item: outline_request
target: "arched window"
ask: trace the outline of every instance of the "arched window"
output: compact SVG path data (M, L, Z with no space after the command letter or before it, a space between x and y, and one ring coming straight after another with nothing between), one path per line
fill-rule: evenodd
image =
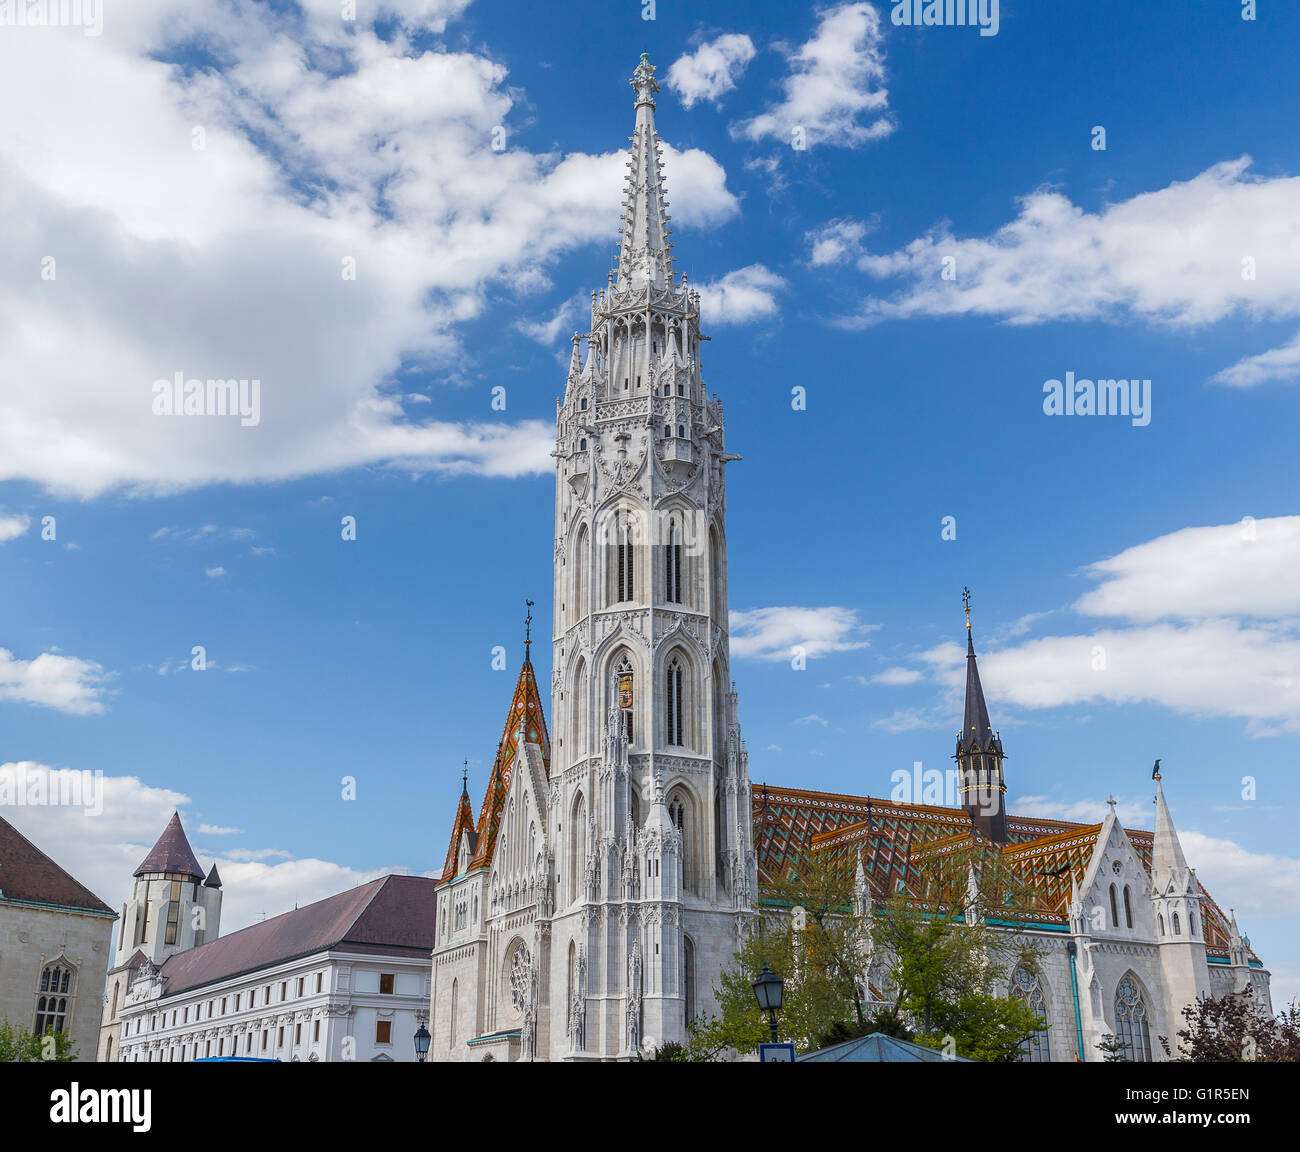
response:
M575 619L579 621L586 617L588 610L588 566L589 536L587 528L584 524L578 533L573 560L574 584L571 601L574 605ZM585 450L586 441L582 441Z
M681 570L682 551L681 536L677 522L674 518L670 523L667 545L665 551L665 598L668 603L682 603Z
M632 665L627 656L623 656L619 661L616 667L611 692L612 699L617 703L619 695L619 678L633 673ZM630 750L634 740L633 709L625 709L619 708L619 712L623 728L623 738Z
M587 853L586 839L587 825L585 799L580 791L575 799L570 821L570 868L569 882L570 902L576 902L582 895L582 885Z
M1130 899L1130 889L1128 885L1125 885L1123 892L1126 925L1128 929L1133 929L1133 921L1131 904Z
M1117 902L1117 892L1115 884L1111 884L1109 891L1112 922L1112 926L1118 928L1119 926L1119 920Z
M1114 1003L1116 1022L1116 1035L1126 1045L1125 1058L1132 1062L1151 1062L1151 1053L1148 1011L1140 988L1130 974L1125 976L1118 985Z
M1180 919L1178 913L1174 912L1171 917L1172 921L1172 931L1174 936L1181 936L1181 928Z
M683 695L683 670L681 660L675 656L668 664L666 674L666 703L667 741L669 745L682 745L686 742L684 738Z
M1189 911L1188 917L1189 921L1189 933L1192 937L1196 937L1196 919L1194 911Z
M626 517L621 523L616 523L616 536L614 553L615 602L621 603L634 600L634 564L633 531L630 517Z
M1018 965L1012 974L1011 995L1020 999L1037 1015L1043 1018L1044 1026L1033 1033L1021 1044L1022 1062L1050 1062L1050 1050L1046 1023L1047 1009L1040 976Z
M449 1051L454 1049L456 1041L458 1004L458 980L453 979L450 1003L449 1036Z
M515 1019L521 1019L531 1002L531 958L528 950L522 941L518 941L508 956L504 972L505 987L502 1002L509 1005L509 1010Z
M683 935L682 962L682 984L685 1012L685 1023L688 1028L695 1015L695 947L690 937Z
M589 688L587 670L585 662L581 657L578 662L571 690L572 707L569 716L569 757L571 764L587 754L587 729L589 714Z
M67 1001L66 996L69 991L72 973L70 967L57 962L43 967L38 988L39 993L36 1010L35 1025L33 1031L36 1035L44 1035L47 1031L66 1032Z
M693 893L698 891L698 863L697 842L698 834L692 797L684 788L677 788L668 797L670 819L681 834L682 848L682 885L685 890Z
M1159 934L1162 938L1165 934L1165 923L1163 914L1158 914L1158 924Z
M640 812L640 801L639 794L634 784L629 784L629 803L631 824L635 828L639 828L641 823Z
M677 432L679 438L685 438L686 436L685 429L684 425L679 424L678 427L678 434Z

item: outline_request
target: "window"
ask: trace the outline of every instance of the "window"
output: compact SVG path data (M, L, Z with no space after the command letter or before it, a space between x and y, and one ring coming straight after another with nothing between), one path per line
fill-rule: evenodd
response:
M669 603L682 603L681 580L681 559L682 549L676 521L670 522L668 543L665 552L665 598Z
M301 1044L301 1024L297 1023L295 1026L295 1038L294 1040L295 1046Z
M678 438L685 438L686 436L685 429L684 425L678 425Z
M1179 915L1175 912L1171 915L1172 925L1172 932L1174 936L1181 936L1181 928Z
M284 1046L284 1027L281 1025L278 1029L278 1034L277 1047L279 1048Z
M579 444L579 451L587 451L587 441L585 438L581 438Z
M252 1052L253 1035L250 1031L246 1036L245 1050L246 1054Z
M376 1032L375 1043L387 1045L391 1043L391 1030L392 1026L391 1021L385 1020L378 1020L376 1026Z
M323 974L318 972L315 979L315 992L319 994L322 990L322 978Z
M1018 965L1012 976L1011 995L1020 999L1037 1015L1044 1019L1044 1027L1031 1034L1021 1045L1021 1060L1027 1062L1050 1062L1050 1051L1046 1023L1047 1011L1040 976Z
M41 973L33 1032L37 1035L43 1035L47 1032L66 1032L67 999L71 978L71 969L58 963L44 967Z
M1112 926L1118 928L1119 926L1119 921L1117 903L1117 893L1115 884L1111 884L1109 891Z
M1163 914L1158 914L1158 922L1159 934L1162 938L1165 934L1165 924Z
M683 736L683 697L682 684L683 672L680 659L673 657L668 666L666 676L666 700L667 744L672 745L681 745L685 743Z
M393 994L395 976L391 973L381 973L379 981L379 990L381 994Z
M221 1015L225 1015L227 1012L227 997L222 996L221 1001Z
M297 997L302 997L304 993L305 979L300 977L297 981L297 986L296 993Z
M1189 912L1188 916L1189 922L1189 934L1194 937L1196 936L1196 920L1194 912Z
M280 990L282 1002L288 999L287 993L288 981L282 981Z
M1131 974L1125 976L1120 982L1117 989L1114 1004L1116 1020L1116 1035L1126 1045L1125 1056L1131 1062L1149 1062L1151 1058L1150 1038L1147 1009L1141 992Z
M313 1042L319 1041L320 1035L320 1021L316 1020L313 1024Z
M271 1001L271 992L272 990L270 984L264 988L264 999L263 1001L264 1005L269 1005Z
M261 1036L261 1047L263 1051L267 1050L269 1034L268 1030L263 1029Z
M1133 921L1131 904L1130 899L1130 888L1126 885L1123 892L1126 925L1129 929L1133 929Z
M581 399L580 406L581 410L585 411L588 407L588 401L585 397Z
M174 879L171 883L170 897L167 909L165 935L165 943L172 946L177 943L180 913L181 881Z
M136 935L135 943L138 945L143 943L147 940L150 929L150 918L151 904L146 897L142 911L142 915ZM146 884L146 894L148 887Z
M634 600L634 564L633 537L630 519L625 519L621 526L616 526L615 567L615 584L616 602L625 602Z

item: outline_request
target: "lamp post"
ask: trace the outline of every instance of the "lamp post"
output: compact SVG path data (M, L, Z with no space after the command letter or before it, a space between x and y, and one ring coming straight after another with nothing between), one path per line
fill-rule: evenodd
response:
M417 1061L421 1063L425 1062L430 1046L431 1036L422 1018L419 1022L420 1026L414 1036L414 1047Z
M771 1041L776 1044L778 1038L777 1015L783 1003L783 979L772 971L765 961L762 970L752 986L761 1012L767 1013L771 1032Z

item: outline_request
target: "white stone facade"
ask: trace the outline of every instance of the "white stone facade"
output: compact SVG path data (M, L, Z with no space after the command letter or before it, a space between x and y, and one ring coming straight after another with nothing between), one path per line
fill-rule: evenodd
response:
M61 974L55 992L75 1057L82 1061L95 1061L106 972L113 940L113 918L111 914L9 901L0 896L0 1017L28 1030L35 1030L39 1001L52 995L50 988L41 989L44 972L68 972L65 993Z
M172 1062L230 1055L284 1061L415 1061L413 1037L427 1014L429 979L427 959L338 950L322 952L173 995L163 995L164 987L154 972L144 971L131 986L119 1013L121 1030L117 1059L126 1062Z
M431 1008L432 1059L629 1059L645 1046L685 1039L688 1018L714 1008L712 989L752 912L756 886L749 778L729 660L725 497L724 415L701 378L700 298L673 269L654 115L655 70L644 59L633 78L636 116L619 266L592 300L589 333L576 337L564 398L557 411L555 561L551 761L547 772L539 746L530 743L512 777L491 865L467 870L471 846L464 844L440 893Z

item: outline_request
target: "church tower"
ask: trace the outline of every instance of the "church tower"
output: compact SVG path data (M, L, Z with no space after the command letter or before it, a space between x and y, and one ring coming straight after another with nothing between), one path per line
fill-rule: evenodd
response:
M557 857L556 955L571 945L582 954L583 991L556 987L554 999L582 1019L553 1030L555 1057L628 1057L644 1044L685 1040L687 1020L710 1006L719 968L733 952L756 890L747 763L729 669L724 466L737 457L725 451L723 406L707 394L701 374L700 296L675 269L655 113L656 71L644 54L632 78L635 112L618 260L603 289L592 294L589 333L575 334L566 390L557 410L554 623L552 692L554 821Z
M107 978L98 1060L113 1061L119 1033L118 1013L134 975L142 966L160 967L168 957L218 937L223 888L214 862L206 877L185 835L178 812L174 812L160 837L135 872L132 896L123 906L114 961Z
M1189 1004L1211 992L1205 943L1201 888L1195 876L1187 864L1164 796L1161 775L1156 771L1155 822L1151 862L1151 898L1155 915L1161 967L1171 1004Z
M971 628L969 588L963 594L968 636L967 669L963 729L958 734L954 758L957 762L961 804L970 814L973 826L980 836L996 844L1007 844L1005 801L1006 788L1003 777L1003 750L999 734L992 729L979 675Z

